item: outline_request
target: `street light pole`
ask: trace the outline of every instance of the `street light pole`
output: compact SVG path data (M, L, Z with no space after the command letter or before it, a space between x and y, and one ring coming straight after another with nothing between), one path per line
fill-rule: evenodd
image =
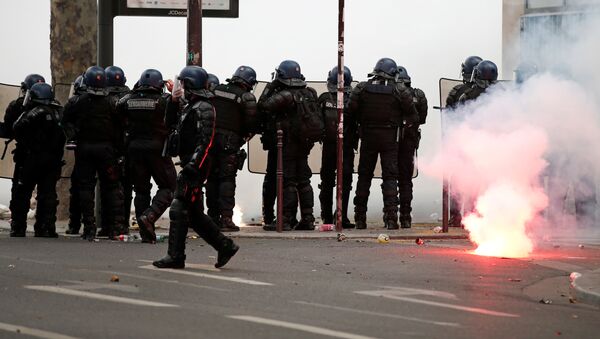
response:
M337 171L336 200L336 231L342 231L342 208L343 182L343 145L344 139L343 134L343 130L344 93L344 19L344 0L339 0L338 25L338 75L337 98L338 127L337 154Z
M186 65L193 65L202 66L202 0L188 0L187 11L187 46Z

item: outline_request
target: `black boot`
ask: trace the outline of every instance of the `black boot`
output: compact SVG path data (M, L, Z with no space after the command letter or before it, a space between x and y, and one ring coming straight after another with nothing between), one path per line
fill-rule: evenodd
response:
M365 229L367 228L366 219L366 214L360 213L355 213L355 223L356 229Z
M240 227L236 225L233 221L231 217L222 216L220 222L220 227L221 231L226 232L236 232L240 231Z
M384 215L383 219L385 227L389 230L394 230L399 229L397 212L392 211L388 211L384 213Z
M69 224L67 230L66 229L65 233L71 235L75 235L79 234L81 226L81 224L79 223L73 222L69 222Z
M402 216L400 218L400 227L404 229L412 228L411 227L411 218L410 216L406 217Z
M351 223L349 219L347 217L343 217L342 220L342 228L345 229L353 229L357 226L355 224Z
M155 244L156 242L155 226L154 224L157 218L155 213L152 211L147 211L138 218L138 220L140 235L142 239L142 243L146 243Z
M226 265L232 257L236 254L239 249L239 246L235 244L231 238L225 238L222 246L218 251L217 263L215 263L215 268L220 268Z
M56 231L55 225L51 225L44 224L40 225L36 230L35 228L35 232L34 236L36 237L49 238L58 238L58 235Z
M313 215L311 214L307 214L303 216L302 216L301 220L295 225L294 229L297 230L314 230L315 228L314 222L315 220Z
M168 251L166 256L159 260L153 262L153 265L158 268L166 268L181 269L185 268L185 262L186 258L185 254L185 250L187 231L187 212L183 211L175 211L171 210L170 215L171 221L169 230L168 245ZM173 207L178 208L178 205Z
M92 241L96 238L96 226L95 224L92 224L88 225L84 225L83 234L82 232L81 238L85 240Z
M16 221L12 220L10 226L11 226L10 231L10 237L25 237L26 235L26 230L27 226L26 223L14 222Z

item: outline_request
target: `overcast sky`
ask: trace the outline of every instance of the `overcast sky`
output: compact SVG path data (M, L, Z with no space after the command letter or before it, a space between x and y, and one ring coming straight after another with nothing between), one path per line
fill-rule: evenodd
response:
M356 80L364 80L380 57L390 57L407 68L413 80L413 86L421 88L426 92L431 106L439 104L438 81L440 77L458 78L461 63L466 56L475 54L494 61L501 67L502 29L502 0L496 0L371 0L346 0L346 63L351 69ZM203 23L204 67L223 81L241 64L251 65L257 71L259 80L269 80L271 72L282 60L291 59L298 61L307 80L325 80L328 71L337 63L337 0L240 0L240 19L206 18ZM130 85L134 83L145 68L160 69L165 78L170 78L185 65L185 18L173 18L117 17L115 21L115 49L114 63L124 69ZM0 41L3 51L1 55L0 82L18 84L29 73L39 73L50 79L49 24L49 0L22 0L18 1L0 1ZM421 176L415 182L415 203L417 216L429 216L439 203L439 183ZM430 109L428 123L423 129L422 153L427 153L439 147L439 113ZM378 181L372 188L372 200L380 202L381 196ZM242 203L246 200L255 206L256 195L238 198ZM260 192L252 179L251 192ZM371 208L369 212L380 214L380 208ZM315 188L318 180L315 176L312 180ZM0 195L0 203L6 203L5 198Z

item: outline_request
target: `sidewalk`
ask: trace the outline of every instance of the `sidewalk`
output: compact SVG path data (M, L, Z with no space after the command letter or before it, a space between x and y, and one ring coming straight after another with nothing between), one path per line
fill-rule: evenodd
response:
M381 234L387 234L391 240L407 240L419 238L424 239L467 239L467 232L461 228L450 228L448 233L434 233L433 228L439 224L413 224L413 227L409 229L389 230L385 229L382 224L374 223L370 223L367 229L363 230L349 229L342 231L347 239L376 239ZM330 232L308 231L291 231L279 233L271 231L264 231L261 226L257 224L242 226L239 232L226 233L233 238L251 238L274 239L337 239L338 234L335 230ZM168 222L162 218L157 224L157 234L168 235ZM67 228L67 221L57 221L57 233L62 236ZM9 220L0 220L0 230L10 230ZM33 229L32 222L28 222L28 232L33 233ZM137 232L137 227L133 226L130 231Z

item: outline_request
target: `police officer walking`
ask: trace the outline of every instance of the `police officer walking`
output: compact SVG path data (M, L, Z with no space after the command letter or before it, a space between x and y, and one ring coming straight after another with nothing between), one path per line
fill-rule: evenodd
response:
M389 229L398 229L398 191L397 187L398 169L398 152L399 142L405 132L419 122L419 117L413 102L413 95L409 88L395 79L398 71L395 61L389 58L382 58L376 63L370 80L358 84L351 93L349 104L350 112L356 115L359 124L361 140L360 157L358 171L358 179L355 198L354 199L356 228L361 229L366 228L366 220L367 204L370 191L371 182L378 157L381 156L383 206L383 219L385 227Z
M60 125L60 104L54 100L54 94L51 86L43 82L37 82L28 89L23 104L23 111L14 123L12 127L17 144L14 153L15 167L10 207L12 219L10 237L24 237L27 226L26 221L33 189L37 187L37 197L36 220L34 226L35 236L56 238L56 210L58 203L56 191L56 184L60 176L62 164L63 149L65 141L64 133Z
M94 205L96 178L97 173L101 186L105 187L107 195L107 215L110 219L106 221L112 231L109 237L114 238L119 235L127 232L123 215L123 195L119 180L121 172L118 154L122 154L122 120L116 115L116 97L108 95L106 88L106 77L104 69L97 66L92 66L85 71L84 82L87 92L70 100L65 107L63 121L69 140L76 140L77 146L75 150L75 165L80 186L79 198L82 211L84 230L82 238L92 241L96 234L96 221L94 213Z
M272 82L262 95L258 104L260 111L273 115L278 123L280 123L284 134L283 143L283 230L288 231L293 229L300 230L314 230L314 218L313 214L314 196L310 180L312 172L308 164L308 156L315 142L322 139L324 127L322 113L318 104L318 97L315 90L307 86L298 63L291 60L285 60L277 68ZM301 220L294 226L293 221L298 202L300 206ZM275 230L274 225L264 227L265 230Z
M398 182L399 204L399 210L400 214L399 219L401 228L410 228L412 220L411 211L412 211L413 187L412 178L414 170L414 157L416 150L419 146L421 135L419 126L425 124L427 115L428 106L426 97L423 91L417 88L411 87L411 79L405 67L399 66L397 78L407 86L412 93L413 97L413 102L418 113L419 117L418 123L414 123L411 127L404 128L401 139L399 140L398 157Z
M257 106L255 97L251 92L256 83L256 72L250 66L239 66L231 78L226 80L228 84L220 84L212 90L215 96L211 101L217 111L215 136L211 153L213 164L206 185L206 195L208 214L223 231L239 231L239 227L232 220L235 203L236 175L238 170L242 167L247 154L241 148L247 140L258 131Z
M323 112L325 127L322 152L320 178L321 178L319 199L320 201L322 222L326 224L332 224L335 220L333 211L334 189L336 183L338 126L337 95L338 71L337 65L329 72L327 80L327 92L322 93L319 97L319 103ZM343 168L342 209L342 228L355 228L347 216L349 198L352 186L355 150L358 146L358 130L355 118L349 113L347 105L351 90L352 78L350 69L344 65L344 119Z
M159 268L185 268L185 245L188 227L192 227L202 238L218 252L216 267L222 267L236 254L239 248L232 239L222 234L216 224L203 211L202 187L210 170L212 161L209 153L213 143L216 121L216 112L209 100L214 97L208 89L207 80L208 76L205 70L198 66L187 66L180 73L177 81L183 82L183 91L180 87L173 91L171 99L168 103L167 113L170 121L173 114L178 115L180 121L178 123L181 146L191 144L194 150L192 153L181 153L180 158L184 167L177 177L175 196L170 209L170 224L167 255L163 258L152 263ZM181 95L185 96L186 105L180 109L183 99Z
M165 124L165 117L167 104L171 99L170 95L163 93L164 83L162 75L157 69L147 69L142 73L137 86L133 91L120 99L117 105L117 112L126 119L127 149L126 157L135 194L134 200L136 219L140 227L140 234L144 243L156 243L155 222L171 204L174 193L176 181L176 171L170 156L162 153L169 130ZM151 178L158 185L158 191L151 201Z

